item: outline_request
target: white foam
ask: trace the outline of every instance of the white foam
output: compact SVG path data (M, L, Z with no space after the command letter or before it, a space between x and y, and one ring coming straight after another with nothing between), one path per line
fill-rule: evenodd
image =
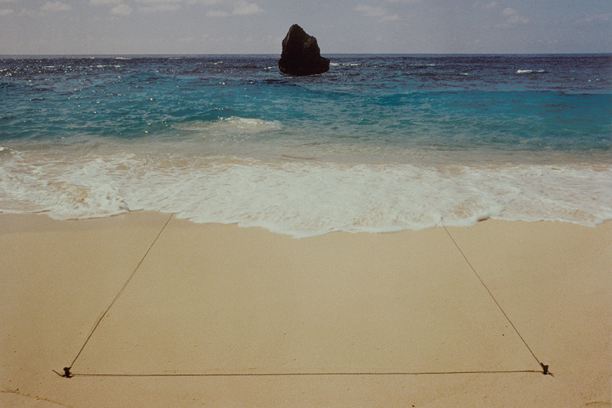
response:
M492 218L512 220L548 220L572 222L592 226L612 217L612 166L544 165L448 166L431 167L406 164L383 165L322 163L314 161L254 161L224 156L206 157L187 157L173 154L123 153L124 146L119 146L111 153L64 154L58 157L35 150L5 155L0 163L0 212L44 211L58 219L99 217L141 209L175 213L180 217L199 222L236 223L242 226L260 226L276 232L303 237L339 230L379 232L418 229L441 225L472 225L481 219Z
M21 208L31 211L45 211L55 218L62 219L99 217L117 214L128 211L128 207L117 190L117 181L105 171L105 165L101 159L81 162L52 162L31 162L31 159L22 153L18 153L0 167L0 201L4 203L4 207L0 211L9 211L14 212Z
M518 74L522 74L539 73L544 73L547 72L543 69L538 70L524 69L518 69L516 73Z
M362 65L359 63L340 63L330 62L330 66L335 66L333 67L341 66L345 66L356 67Z
M223 118L213 122L193 122L186 124L177 125L178 129L199 132L204 136L216 135L214 136L225 135L231 136L236 134L250 135L281 130L283 125L278 121L268 121L260 119L256 119L237 117L231 117L227 118Z

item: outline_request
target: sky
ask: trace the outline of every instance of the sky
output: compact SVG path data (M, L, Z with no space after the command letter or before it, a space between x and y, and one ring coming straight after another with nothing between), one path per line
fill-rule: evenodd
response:
M280 54L282 40L291 25L297 23L308 33L316 37L322 54L357 53L587 53L612 52L612 1L608 0L41 0L0 0L0 55L183 54Z

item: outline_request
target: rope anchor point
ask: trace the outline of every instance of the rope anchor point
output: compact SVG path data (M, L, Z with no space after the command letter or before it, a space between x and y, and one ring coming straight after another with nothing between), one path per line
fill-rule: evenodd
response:
M71 368L72 367L64 367L63 370L64 373L62 374L55 370L52 370L54 373L63 378L72 378L74 375L70 372Z
M552 373L549 370L549 365L546 365L540 362L540 364L543 370L543 375L551 375L552 377Z
M72 378L73 376L74 375L70 372L71 368L72 367L65 367L63 368L64 374L61 376L67 378Z

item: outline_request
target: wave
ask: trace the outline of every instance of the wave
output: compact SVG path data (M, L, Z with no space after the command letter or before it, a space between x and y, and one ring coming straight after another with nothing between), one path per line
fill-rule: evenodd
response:
M524 69L519 69L515 72L518 74L537 74L546 73L547 71L543 69L538 70Z
M334 231L367 232L385 232L441 226L467 226L487 218L534 221L539 220L563 221L592 226L612 218L612 165L563 165L431 166L404 164L339 164L302 160L257 161L228 156L189 156L163 152L121 152L126 146L117 146L111 154L90 153L55 156L53 152L11 150L11 155L4 155L0 168L0 212L39 211L59 219L101 217L137 210L151 210L172 213L199 223L236 223L244 227L256 226L297 237L306 237ZM271 124L235 119L219 123L241 123L256 127Z
M194 132L200 132L204 137L209 136L221 136L225 135L230 136L238 134L243 135L252 135L282 130L282 124L278 121L270 121L254 118L233 117L221 118L215 121L195 121L174 125L177 129Z
M361 63L357 63L351 62L344 63L330 62L330 66L332 66L336 67L341 66L356 67L361 66Z

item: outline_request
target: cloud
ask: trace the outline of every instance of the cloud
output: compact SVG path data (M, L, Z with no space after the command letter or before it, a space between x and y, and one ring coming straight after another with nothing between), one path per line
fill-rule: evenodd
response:
M612 13L602 13L600 14L590 14L585 16L585 17L579 19L574 23L579 24L586 24L596 22L594 23L601 22L606 22L611 20L612 14Z
M34 10L24 9L23 8L19 14L21 16L31 17L35 17L38 13Z
M238 1L234 6L232 14L237 15L247 15L261 13L263 10L255 3L249 3L246 1Z
M117 16L121 16L121 17L130 15L133 11L132 7L126 4L122 3L122 0L90 0L90 5L101 6L112 6L110 10L111 15Z
M181 0L136 0L136 2L145 4L154 5L161 5L173 3L180 3L183 1Z
M95 5L116 5L121 3L121 0L90 0L90 4Z
M216 10L211 10L206 13L207 17L218 18L222 18L229 17L230 15L230 13L224 11Z
M476 1L472 6L472 8L478 9L487 10L497 7L498 3L496 1L492 1L485 4L479 1Z
M71 6L65 3L59 2L61 1L57 1L55 2L46 2L41 8L42 11L56 12L67 11L71 10Z
M181 4L182 0L135 0L139 3L146 4L139 7L139 10L143 12L171 12L179 10L181 7L180 2Z
M178 10L182 7L179 5L173 4L169 4L165 3L167 4L156 4L158 5L139 7L140 11L149 13L152 12L173 12Z
M140 11L145 12L170 12L180 10L182 0L136 0L137 3L142 4L139 8ZM123 3L123 0L90 0L90 4L95 5L103 5L116 6L111 9L111 14L116 15L121 15L123 16L131 14L133 10L131 6ZM195 4L194 0L189 0L187 4Z
M10 9L0 9L0 16L6 16L14 13L14 10ZM11 3L15 1L16 0L0 0L0 4L3 3Z
M130 15L132 11L132 7L128 6L130 5L124 4L123 3L115 6L116 7L111 8L111 11L110 11L112 15L121 16L126 16Z
M391 21L395 21L400 19L400 16L397 14L391 14L385 9L381 7L374 7L367 5L359 5L354 9L366 17L373 18L380 22Z
M218 18L224 18L228 17L232 15L250 15L257 14L263 12L263 10L258 4L254 3L250 3L246 1L243 0L231 3L232 7L231 12L222 10L209 10L207 13L207 17ZM205 0L204 4L211 5L219 5L222 3L217 0Z
M505 23L499 24L495 27L502 28L508 28L513 27L520 24L527 24L530 20L524 17L519 15L517 11L509 7L501 11L501 14L506 17Z

